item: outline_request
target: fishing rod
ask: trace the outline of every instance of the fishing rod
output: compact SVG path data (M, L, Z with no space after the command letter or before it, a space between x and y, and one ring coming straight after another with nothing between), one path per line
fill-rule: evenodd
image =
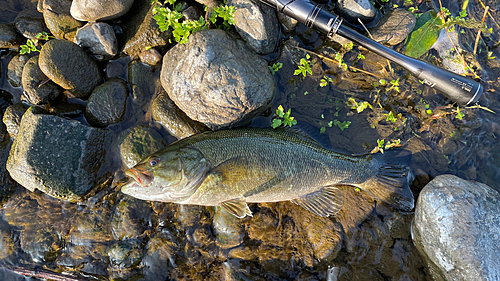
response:
M379 55L401 66L410 72L414 76L419 79L425 84L441 92L447 97L459 105L466 106L474 104L479 98L483 92L483 88L481 84L474 80L449 71L416 59L403 55L368 38L349 28L342 24L342 19L322 9L319 5L314 3L309 0L259 0L264 3L277 9L277 11L289 16L310 27L325 33L331 39L336 33Z

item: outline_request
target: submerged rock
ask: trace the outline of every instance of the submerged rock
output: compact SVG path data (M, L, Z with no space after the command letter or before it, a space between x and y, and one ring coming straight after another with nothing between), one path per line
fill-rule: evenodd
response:
M65 89L70 91L76 98L87 99L94 88L102 83L101 73L95 61L91 58L76 44L65 40L57 40L53 39L45 43L40 53L39 62L40 68L47 77Z
M89 23L77 31L75 38L76 43L86 51L97 59L102 60L110 59L115 56L118 52L118 46L116 37L115 33L113 29L109 24L101 22L97 23Z
M7 163L7 169L13 179L31 191L38 189L53 197L65 199L71 201L77 201L87 194L97 182L97 173L104 156L103 143L106 131L85 126L77 121L68 120L55 116L35 113L35 108L31 107L23 116L19 131L13 143Z
M259 3L248 0L230 0L227 4L235 7L234 17L236 30L255 52L261 54L271 54L276 48L279 36L279 32L278 21L275 9Z
M416 23L416 19L414 14L404 9L396 9L385 15L381 18L377 26L370 30L373 40L383 44L394 45L401 43L410 34L414 27Z
M419 196L416 207L415 218L412 228L413 241L427 262L428 271L435 280L500 280L500 274L500 223L500 194L486 185L478 182L466 181L452 175L442 175L435 178L424 187Z
M269 71L267 62L250 50L246 43L233 37L227 32L217 29L203 30L193 33L186 44L179 44L170 49L164 57L161 75L161 84L175 104L190 118L205 124L212 129L217 129L237 126L248 122L255 116L265 111L273 96L275 87L273 77Z
M118 18L128 12L135 0L108 0L104 1L98 0L73 0L70 11L72 16L76 19L82 21L87 21L91 22L98 21L104 21Z
M159 95L154 100L152 104L152 113L154 120L161 124L167 131L178 139L180 139L199 133L209 130L205 125L191 119L182 111L176 106L165 91L161 91Z
M127 97L128 97L128 86L126 82L119 78L114 77L108 80L96 88L94 90L89 98L86 109L85 114L86 119L92 126L103 127L122 121L125 114Z
M120 145L120 149L121 157L123 162L127 168L131 168L134 166L144 158L166 146L160 134L153 129L145 126L136 126L130 130Z
M42 71L39 64L39 56L34 56L28 60L28 62L24 65L22 77L22 86L24 91L24 95L29 102L33 104L38 105L47 103L56 98L62 93L62 89L56 84L47 77Z

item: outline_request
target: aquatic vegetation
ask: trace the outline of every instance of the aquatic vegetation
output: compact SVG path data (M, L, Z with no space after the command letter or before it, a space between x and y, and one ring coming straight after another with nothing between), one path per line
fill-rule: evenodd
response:
M282 105L278 105L280 106L276 109L276 114L278 118L273 119L271 126L273 128L277 128L283 125L284 127L288 126L291 127L296 124L297 124L297 120L293 119L295 118L289 115L291 115L291 109L290 109L285 113L283 108Z
M270 70L272 75L274 75L278 70L282 68L283 64L280 62L276 62L278 63L275 63L271 66L269 66L269 70Z
M373 110L373 106L368 102L367 101L359 102L359 103L352 97L348 99L347 104L351 106L351 109L356 109L357 113L361 113L362 112L367 108L369 107L370 108Z
M300 63L300 65L296 66L299 68L295 70L294 75L298 75L302 74L304 78L308 72L311 76L312 74L312 70L310 66L311 62L309 53L308 55L307 53L305 58L301 58Z
M385 150L386 150L394 148L401 147L401 141L400 139L388 140L387 142L383 139L378 139L377 141L377 145L370 153L375 154L373 153L381 152L383 155L384 151Z
M320 86L323 87L324 87L329 83L327 82L333 83L333 79L332 79L329 77L325 75L324 75L320 82Z

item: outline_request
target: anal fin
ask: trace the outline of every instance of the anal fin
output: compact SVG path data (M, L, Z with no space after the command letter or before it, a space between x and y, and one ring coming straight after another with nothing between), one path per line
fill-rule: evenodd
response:
M322 189L313 193L312 193L290 201L297 204L309 211L318 216L325 217L336 214L342 207L343 203L343 199L342 192L337 188L333 186L327 186Z
M248 206L244 197L234 199L223 202L220 204L223 209L229 213L239 218L243 218L247 215L252 216L252 213Z

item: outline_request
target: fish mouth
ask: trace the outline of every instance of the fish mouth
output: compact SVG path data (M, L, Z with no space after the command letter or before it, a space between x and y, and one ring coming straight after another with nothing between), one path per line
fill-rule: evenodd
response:
M124 172L126 175L132 178L143 187L145 187L150 186L154 179L154 177L150 171L139 169L141 168L132 168Z

